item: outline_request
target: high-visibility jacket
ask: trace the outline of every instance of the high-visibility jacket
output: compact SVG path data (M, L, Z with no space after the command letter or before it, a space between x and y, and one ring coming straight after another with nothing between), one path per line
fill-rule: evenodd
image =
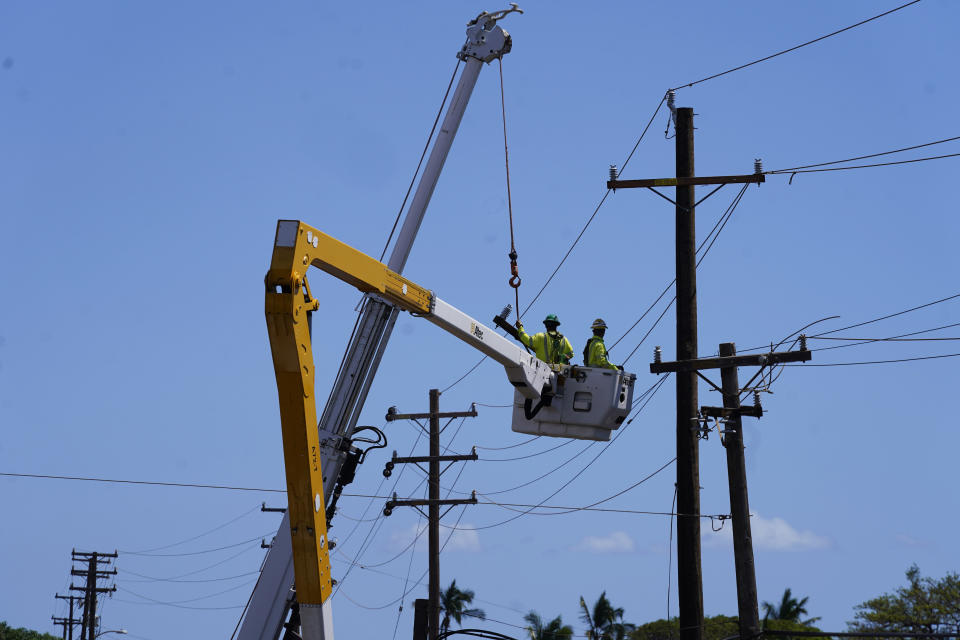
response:
M607 368L617 370L617 366L609 362L607 351L602 339L598 336L593 336L588 341L584 353L585 366Z
M567 364L574 355L573 347L567 338L558 332L552 334L544 332L538 333L531 336L527 334L521 325L518 329L518 337L523 344L533 349L538 358L549 364Z

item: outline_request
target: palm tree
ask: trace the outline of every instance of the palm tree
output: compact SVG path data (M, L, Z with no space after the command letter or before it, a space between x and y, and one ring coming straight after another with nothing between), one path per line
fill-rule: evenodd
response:
M471 590L460 590L456 585L455 579L447 589L440 594L440 607L443 614L441 625L441 631L448 631L451 618L459 625L463 616L485 619L485 611L475 608L465 608L472 603L475 593Z
M568 640L573 637L573 628L568 625L564 625L559 615L549 622L545 624L539 614L534 611L530 611L523 619L530 624L526 627L530 640Z
M579 598L582 611L579 617L589 626L585 636L591 640L625 640L628 634L635 629L635 625L623 622L624 608L614 608L604 590L594 605L592 611L587 605L583 597Z
M822 618L816 617L801 621L801 617L808 614L806 607L809 597L798 600L792 596L790 588L786 588L782 597L781 602L778 606L766 601L762 603L765 621L769 619L784 620L794 622L808 627Z

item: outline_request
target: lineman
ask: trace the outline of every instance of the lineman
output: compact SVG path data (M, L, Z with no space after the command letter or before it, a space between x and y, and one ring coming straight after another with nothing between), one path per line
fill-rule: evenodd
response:
M587 342L584 351L584 362L586 367L598 367L616 370L623 369L609 362L606 348L604 344L603 339L607 325L601 318L597 318L590 327L593 331L593 336Z
M529 336L524 330L522 322L518 320L516 324L519 340L525 345L533 349L538 358L549 364L568 364L574 353L573 347L567 338L557 331L560 322L555 314L548 314L543 322L546 331Z

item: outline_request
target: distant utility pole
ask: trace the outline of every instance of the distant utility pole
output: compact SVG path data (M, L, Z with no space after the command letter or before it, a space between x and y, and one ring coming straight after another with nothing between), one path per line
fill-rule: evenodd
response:
M721 369L722 388L703 378L723 395L723 407L700 407L700 415L706 418L713 417L724 421L725 427L721 434L726 451L737 586L740 640L754 640L760 633L754 560L752 544L741 418L745 415L760 418L763 412L758 400L752 407L741 407L737 366L772 366L780 363L809 361L812 355L806 347L805 336L800 336L800 351L737 356L734 343L720 344L720 357L671 362L655 362L650 365L651 373L692 373L696 375L707 369Z
M54 624L63 626L63 640L73 640L73 626L79 622L74 617L74 603L77 599L74 595L65 596L55 593L55 599L69 600L69 612L67 618L52 617Z
M96 614L97 600L97 593L111 593L116 591L116 586L98 588L98 579L116 575L118 570L100 570L100 564L109 566L117 556L117 552L110 553L90 552L80 552L72 551L72 558L73 562L87 565L85 569L71 568L71 575L85 578L85 585L76 587L71 581L70 590L84 592L84 607L81 622L81 640L94 640L96 635L97 618Z
M676 131L676 177L661 179L619 180L615 165L611 169L607 188L646 188L675 205L676 217L675 231L676 303L676 353L679 361L696 360L698 351L697 332L696 243L695 210L695 185L724 185L730 183L757 183L765 181L763 174L705 177L695 177L693 108L677 108L673 114ZM703 640L703 608L700 529L698 411L697 373L694 369L676 372L677 513L677 558L680 640ZM676 201L671 200L653 187L676 186Z
M439 561L440 549L439 536L440 506L449 506L444 515L455 505L477 503L475 492L470 499L440 499L440 477L455 461L478 460L475 448L470 455L440 455L440 433L456 418L477 417L475 406L470 411L441 413L439 409L440 390L431 389L429 393L429 413L409 414L400 414L392 407L386 415L386 421L429 419L429 456L399 457L394 453L391 461L387 462L383 474L388 478L396 464L412 463L418 466L423 462L428 462L429 496L427 500L420 499L398 500L395 493L384 509L384 515L388 517L396 506L411 506L420 511L420 506L427 506L429 559L428 627L430 640L437 640L439 633L440 605ZM440 466L442 461L450 463L441 471ZM440 427L440 419L448 419L444 427ZM419 638L415 636L415 640L426 640L426 636Z

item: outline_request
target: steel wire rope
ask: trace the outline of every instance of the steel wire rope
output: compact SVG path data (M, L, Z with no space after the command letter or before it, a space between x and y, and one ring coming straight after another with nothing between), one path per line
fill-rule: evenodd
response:
M850 162L903 152L958 140L960 140L960 136L948 138L887 151L860 156L845 159L798 166L781 169L766 171L765 174L782 174L789 173L800 170Z
M708 81L743 69L777 57L810 45L868 23L920 2L920 0L911 0L911 1L887 11L843 28L795 46L775 53L767 56L712 75L674 88L673 90L692 87Z
M542 505L568 487L599 459L604 452L625 433L629 425L625 425L591 460L572 477L563 484L555 491L537 504ZM466 528L462 530L478 531L492 528L506 524L530 513L531 510L518 514L500 522L477 527ZM489 495L478 492L478 495ZM648 400L652 399L654 392Z
M526 306L522 313L518 312L518 318L529 311L552 281L589 227L610 194L611 190L607 189L596 207L558 264L537 293ZM667 98L665 93L631 151L623 163L618 174L624 170L632 158ZM474 371L486 360L488 356L484 356L458 379L443 389L441 393L446 392L461 382Z
M510 243L510 251L508 255L510 259L511 275L509 285L514 289L517 319L520 320L519 288L521 281L518 273L516 261L518 257L515 246L515 240L510 177L505 107L504 84L502 66L502 56L499 56L498 62L503 130L507 198L509 217Z
M159 547L132 552L126 551L123 553L136 554L150 553L170 548L193 541L219 530L256 511L258 507L255 506L251 509L220 525L202 533L184 540Z

